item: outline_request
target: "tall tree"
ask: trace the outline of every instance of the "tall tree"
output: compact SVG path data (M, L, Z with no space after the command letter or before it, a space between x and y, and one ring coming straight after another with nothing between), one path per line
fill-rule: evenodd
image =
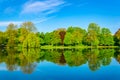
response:
M22 24L20 28L20 35L19 40L22 44L23 42L26 38L27 35L31 32L35 32L36 30L36 28L32 22L26 22L22 23Z
M97 46L99 43L99 38L98 38L100 34L100 27L98 25L94 23L90 23L88 27L88 33L85 38L86 41L83 41L87 44L93 46Z

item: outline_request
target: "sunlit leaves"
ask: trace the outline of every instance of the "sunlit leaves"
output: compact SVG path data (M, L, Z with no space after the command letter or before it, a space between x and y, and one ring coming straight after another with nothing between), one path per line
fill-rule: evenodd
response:
M38 37L33 33L29 33L27 37L26 38L23 43L23 47L30 48L39 48L40 46L40 42L39 37Z

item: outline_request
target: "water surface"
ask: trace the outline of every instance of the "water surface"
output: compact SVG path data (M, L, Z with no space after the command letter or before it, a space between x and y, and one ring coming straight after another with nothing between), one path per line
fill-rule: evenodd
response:
M72 49L66 50L62 49L56 50L49 50L31 49L24 49L21 51L22 50L12 49L0 49L0 80L120 80L120 76L119 78L120 72L120 51L118 48L117 50L113 49Z

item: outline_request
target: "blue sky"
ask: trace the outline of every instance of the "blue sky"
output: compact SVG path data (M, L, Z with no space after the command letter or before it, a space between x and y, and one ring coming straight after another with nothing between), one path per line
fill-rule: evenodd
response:
M19 1L13 0L0 0L0 30L4 31L9 23L13 23L18 25L19 26L22 22L29 21L33 21L36 26L39 32L46 32L51 31L58 28L66 28L70 26L77 26L87 29L89 23L93 22L98 24L99 26L108 28L114 33L119 29L120 25L120 0L81 0L17 0Z

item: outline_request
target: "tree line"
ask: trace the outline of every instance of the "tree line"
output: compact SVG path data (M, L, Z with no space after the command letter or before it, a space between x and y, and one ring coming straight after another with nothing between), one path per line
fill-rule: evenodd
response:
M71 26L66 29L64 28L60 28L55 30L51 32L45 32L47 33L42 32L38 32L36 27L35 27L34 23L30 22L23 22L19 27L19 29L17 25L10 23L7 27L7 29L3 32L4 31L0 31L0 46L13 47L18 47L32 48L30 47L39 48L41 46L49 45L56 46L64 45L65 46L97 46L120 46L120 29L114 34L111 33L110 29L106 28L101 28L98 24L94 23L90 23L88 26L87 30L83 29L80 27L75 27Z

